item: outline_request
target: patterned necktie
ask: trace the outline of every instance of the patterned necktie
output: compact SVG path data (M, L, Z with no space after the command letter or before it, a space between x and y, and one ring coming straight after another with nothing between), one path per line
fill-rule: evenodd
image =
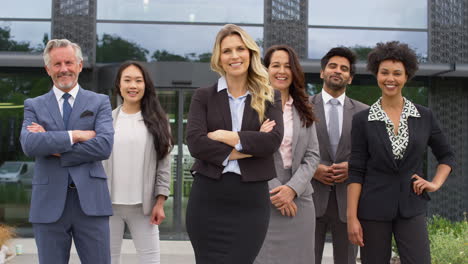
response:
M340 105L340 101L337 99L333 98L329 100L331 107L329 111L329 125L328 123L329 129L328 129L330 144L331 146L333 159L335 159L338 145L340 138L339 122L338 111L338 105Z
M72 108L68 100L71 96L69 93L64 93L62 97L64 99L63 104L63 119L65 127L68 131L68 124L71 112L72 112Z

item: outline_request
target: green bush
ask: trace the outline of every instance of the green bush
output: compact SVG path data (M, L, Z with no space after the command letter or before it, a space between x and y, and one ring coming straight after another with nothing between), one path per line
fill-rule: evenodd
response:
M465 214L465 220L458 222L453 222L440 216L436 215L428 219L428 230L430 245L432 264L468 264L468 222L466 218L466 212ZM392 244L392 250L398 257L398 253L395 241L393 239Z
M432 264L464 264L468 263L468 222L466 219L466 215L464 220L459 222L452 222L440 216L434 216L428 223L428 228L431 252Z

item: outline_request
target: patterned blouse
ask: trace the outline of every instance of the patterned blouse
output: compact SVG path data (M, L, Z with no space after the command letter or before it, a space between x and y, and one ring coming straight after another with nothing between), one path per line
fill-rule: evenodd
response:
M409 137L408 124L408 120L409 116L419 118L420 114L412 102L403 97L404 101L403 109L401 115L397 134L394 133L394 126L392 122L385 112L382 108L381 102L381 98L371 106L369 112L368 121L380 121L385 122L386 129L390 139L393 153L395 159L398 160L402 159L408 145Z

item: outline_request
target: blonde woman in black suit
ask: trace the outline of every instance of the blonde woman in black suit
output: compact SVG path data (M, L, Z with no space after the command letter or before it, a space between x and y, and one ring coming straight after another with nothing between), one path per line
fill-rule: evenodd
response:
M403 97L402 90L406 82L413 77L418 68L417 58L414 52L405 44L395 41L386 43L378 43L369 55L367 69L377 77L377 81L383 96L367 110L362 111L354 116L352 128L352 149L349 168L348 203L347 211L349 240L354 244L361 246L361 258L363 264L390 263L392 234L394 235L402 264L430 264L430 250L425 216L429 193L437 191L446 180L454 164L454 155L433 114L430 109L413 103ZM428 145L439 162L436 173L431 180L422 173Z
M194 250L197 263L249 264L253 262L264 240L270 215L268 181L276 176L274 167L273 154L280 146L283 135L283 126L280 95L268 85L268 75L260 60L260 51L254 40L241 28L235 25L229 24L223 27L217 35L211 60L211 68L221 75L217 83L209 87L197 89L192 97L187 126L187 142L191 154L196 160L191 170L194 178L187 209L186 223L189 236ZM259 131L262 123L270 119L267 126L272 130L268 133Z

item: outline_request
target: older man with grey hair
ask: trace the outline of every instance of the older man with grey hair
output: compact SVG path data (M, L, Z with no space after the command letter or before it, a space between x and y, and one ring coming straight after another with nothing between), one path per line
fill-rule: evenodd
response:
M35 98L24 100L24 119L21 134L21 144L25 154L35 158L35 168L33 180L30 215L29 219L32 223L38 251L40 264L64 264L69 262L71 244L73 239L82 264L110 263L109 236L109 225L108 218L112 213L111 203L107 186L106 175L100 161L109 158L113 143L113 129L110 104L108 96L85 90L78 83L78 78L83 66L82 52L78 45L65 39L55 39L49 41L44 51L45 68L54 85L48 93Z

